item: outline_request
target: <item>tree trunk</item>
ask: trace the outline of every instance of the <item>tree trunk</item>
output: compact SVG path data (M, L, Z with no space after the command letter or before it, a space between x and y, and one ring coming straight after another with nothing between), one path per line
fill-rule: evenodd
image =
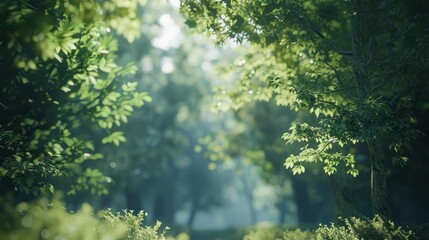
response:
M310 202L310 197L308 193L308 188L307 183L305 183L301 178L300 180L300 176L294 176L292 177L291 178L292 186L294 193L295 202L297 207L298 221L301 224L312 224L316 222L316 217L315 215L316 211L313 211L313 205L311 201Z
M256 210L254 206L254 200L252 195L248 195L247 197L249 206L250 218L251 224L254 225L257 223L257 217Z
M339 165L337 173L330 176L330 183L335 204L335 216L343 216L345 217L356 216L357 211L356 210L356 198L354 190L355 190L351 175L347 175L345 167Z
M367 68L367 61L365 55L366 54L365 43L363 28L363 18L364 20L363 11L363 0L352 0L352 17L351 21L352 41L352 61L351 61L353 73L357 86L357 92L359 96L361 101L368 97L370 93L370 87L368 79Z
M251 225L255 225L257 222L257 215L256 210L254 206L253 190L255 186L255 184L248 183L247 180L246 176L242 176L241 178L243 185L244 189L244 195L248 203L249 207L250 221Z
M383 145L379 140L375 140L368 143L371 163L371 187L372 209L374 214L377 214L383 217L388 217L388 200L387 191L388 193L387 184L387 177L386 160L385 155L383 151Z
M141 202L142 203L141 193L130 188L127 188L126 191L126 208L129 210L133 210L136 212L142 210Z
M112 202L114 195L113 193L109 192L111 194L104 195L99 197L98 200L98 204L100 209L104 209L111 208L112 204Z
M154 219L162 221L164 224L165 222L166 216L165 209L164 200L161 194L158 194L156 198L155 197L154 208Z
M176 205L177 203L174 198L166 194L161 192L162 193L158 193L157 197L155 199L153 213L153 218L154 220L158 220L165 224L166 225L171 226L175 224L174 220L176 211L177 211Z
M352 42L352 65L353 73L358 89L357 89L360 101L363 101L370 96L371 90L368 77L367 68L368 63L366 57L367 55L363 27L363 23L365 18L363 8L364 1L360 0L351 0L352 17L351 20ZM371 193L373 213L384 217L388 217L387 185L386 160L383 151L383 145L380 140L376 140L377 136L373 136L374 138L368 141L369 151L371 162Z
M280 202L277 205L277 207L279 211L279 224L284 224L285 222L287 210L286 202L286 198L281 198Z
M190 213L188 221L188 227L189 227L193 228L192 227L196 214L198 210L198 205L197 200L193 200L195 201L192 201L192 204Z

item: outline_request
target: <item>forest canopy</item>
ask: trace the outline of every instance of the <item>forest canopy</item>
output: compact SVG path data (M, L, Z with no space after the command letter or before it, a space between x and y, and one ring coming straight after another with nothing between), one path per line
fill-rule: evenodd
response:
M238 86L222 96L235 108L240 107L252 100L275 100L277 104L297 111L303 110L313 114L317 119L317 123L295 122L282 138L289 144L300 142L307 143L298 155L291 155L286 158L284 166L295 174L304 173L306 163L323 163L323 170L329 175L336 172L340 163L347 167L347 173L356 176L358 172L355 156L350 150L354 144L363 143L367 144L372 165L372 201L374 213L388 216L387 182L387 149L393 152L392 161L397 164L405 164L408 160L404 147L419 134L415 126L416 103L427 93L428 47L428 12L423 1L361 1L357 0L343 1L244 1L185 1L181 5L182 12L186 16L188 25L211 36L216 45L230 40L250 46L238 69L240 76Z
M427 239L429 221L426 184L429 179L428 148L429 94L429 5L425 1L351 0L342 1L326 0L261 1L257 0L66 0L5 0L0 3L0 132L0 223L0 239L197 239Z

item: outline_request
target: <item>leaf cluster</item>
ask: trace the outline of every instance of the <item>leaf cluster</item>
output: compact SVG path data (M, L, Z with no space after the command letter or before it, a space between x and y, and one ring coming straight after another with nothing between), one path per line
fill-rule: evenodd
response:
M240 43L247 48L234 66L222 67L223 71L237 78L234 87L218 88L215 109L221 110L241 108L252 101L275 101L278 105L287 107L293 110L312 113L317 119L317 123L295 123L287 134L283 136L287 143L304 142L310 144L297 156L289 156L284 165L295 173L305 172L304 162L323 162L325 172L332 175L341 161L346 164L349 174L357 175L353 153L341 149L360 142L368 143L377 139L388 143L395 156L392 161L403 165L407 160L404 150L407 142L418 136L413 115L413 95L427 89L427 78L424 73L427 68L427 54L429 50L423 43L428 40L427 14L414 8L416 3L397 2L391 5L384 1L376 2L364 1L359 13L354 12L347 1L238 1L225 0L221 1L211 0L207 1L183 1L181 10L187 19L188 25L199 31L206 32L217 45L231 40ZM364 15L365 19L362 36L365 49L358 51L353 49L351 21L356 14ZM366 71L366 79L364 85L356 71L357 63ZM354 62L353 55L363 55L366 61L358 63Z
M52 176L70 175L77 172L76 166L87 160L93 160L101 158L95 151L93 142L87 138L76 135L76 129L92 123L98 123L99 127L110 135L103 142L112 142L117 145L125 140L120 132L110 133L112 128L126 122L134 109L151 100L147 94L136 89L137 82L127 80L127 76L135 73L136 67L131 64L124 66L118 66L115 61L118 44L111 31L115 29L130 41L139 35L138 29L123 29L123 24L128 23L139 24L136 15L137 1L66 1L54 1L50 0L38 1L24 0L26 1L5 1L0 4L0 13L1 17L0 32L2 41L0 45L0 74L5 77L1 84L0 112L3 116L0 121L0 150L2 161L0 168L0 176L9 178L14 182L19 190L36 194L41 191L52 191L53 187L46 179Z

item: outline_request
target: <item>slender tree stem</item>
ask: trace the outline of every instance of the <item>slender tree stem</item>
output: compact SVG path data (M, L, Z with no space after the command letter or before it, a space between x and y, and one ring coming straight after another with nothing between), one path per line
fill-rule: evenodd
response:
M365 42L363 27L364 16L363 15L363 0L351 0L352 14L352 19L351 23L352 31L352 50L353 48L352 64L353 72L356 83L358 87L357 91L360 101L363 101L370 96L372 92L371 89L367 71L367 64ZM383 144L375 135L372 139L367 141L371 162L371 196L373 213L384 217L388 217L387 179L386 160L383 150Z

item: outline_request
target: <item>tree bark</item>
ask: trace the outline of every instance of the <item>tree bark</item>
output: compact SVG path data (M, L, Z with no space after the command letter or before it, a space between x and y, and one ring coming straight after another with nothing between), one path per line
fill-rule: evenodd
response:
M351 61L354 77L358 87L357 91L360 101L362 102L371 95L371 90L367 70L367 55L365 44L365 38L363 28L365 18L363 8L364 1L360 0L351 0L352 17L351 20L352 42L352 51L353 53ZM383 145L380 140L376 139L377 135L372 137L374 138L367 141L371 162L371 195L373 214L377 214L383 217L388 217L387 185L386 160L383 150Z
M352 176L348 175L344 166L340 166L337 173L330 176L330 183L335 204L335 211L334 209L335 216L341 216L345 217L356 216L357 211L356 208L356 196L354 191L355 189L352 179L351 180Z
M371 187L372 207L373 213L379 215L383 217L388 217L388 198L387 194L388 190L387 185L387 178L386 159L385 155L383 151L383 145L379 140L375 140L368 143L371 163Z
M357 91L358 95L361 100L365 99L370 93L370 85L368 80L367 67L365 53L366 53L365 46L365 42L363 28L363 18L364 20L363 11L363 0L352 0L352 17L351 21L352 41L352 50L353 54L351 63L354 77L357 85L358 86Z

